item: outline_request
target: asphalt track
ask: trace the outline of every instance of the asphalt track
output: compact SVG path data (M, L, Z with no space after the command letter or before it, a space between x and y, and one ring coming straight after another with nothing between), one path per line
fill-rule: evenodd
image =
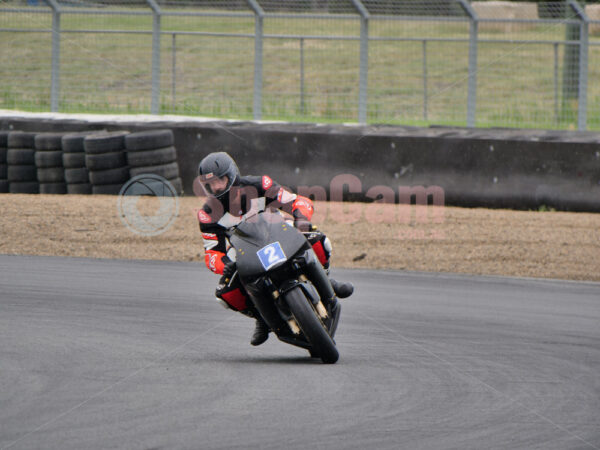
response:
M195 263L99 260L50 257L0 256L0 449L301 449L600 449L600 284L506 278L393 272L335 271L336 278L352 279L358 291L345 301L337 341L341 356L337 365L325 365L308 358L308 352L284 344L272 337L261 348L248 345L253 321L222 308L211 296L217 278Z

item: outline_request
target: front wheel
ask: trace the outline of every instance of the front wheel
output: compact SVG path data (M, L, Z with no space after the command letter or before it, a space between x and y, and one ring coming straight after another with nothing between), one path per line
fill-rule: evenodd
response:
M303 333L311 345L314 353L318 354L322 361L327 364L333 364L338 360L339 354L335 345L312 306L312 303L306 297L303 291L300 287L296 287L285 294L285 299L291 312Z

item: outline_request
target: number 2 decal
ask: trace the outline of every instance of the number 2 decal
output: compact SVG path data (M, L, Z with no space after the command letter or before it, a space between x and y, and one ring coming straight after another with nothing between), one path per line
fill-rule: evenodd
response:
M279 263L284 261L287 259L279 242L275 242L263 248L257 252L257 256L258 256L264 269L268 270Z

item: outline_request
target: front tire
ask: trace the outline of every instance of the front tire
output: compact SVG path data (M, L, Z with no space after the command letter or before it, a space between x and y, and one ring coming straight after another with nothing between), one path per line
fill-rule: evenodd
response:
M317 354L321 359L323 363L331 364L336 363L339 358L339 354L335 345L313 308L311 302L306 297L304 293L300 287L296 287L285 294L285 299L290 310L300 328L312 346L313 350L312 354Z

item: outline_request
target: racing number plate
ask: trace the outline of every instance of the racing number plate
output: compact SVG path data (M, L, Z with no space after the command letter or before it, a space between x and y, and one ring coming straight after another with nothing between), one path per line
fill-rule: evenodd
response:
M257 256L258 256L266 272L267 271L274 266L281 262L283 262L287 259L285 255L279 242L274 242L264 247L257 252Z

